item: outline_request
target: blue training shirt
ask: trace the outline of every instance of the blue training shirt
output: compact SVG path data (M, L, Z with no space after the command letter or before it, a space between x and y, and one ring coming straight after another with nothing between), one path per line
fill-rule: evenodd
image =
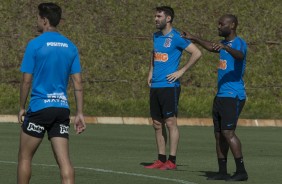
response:
M26 49L21 66L20 71L24 73L32 74L33 78L32 85L31 97L29 107L29 111L34 112L46 108L50 107L54 107L69 108L67 94L67 88L70 74L80 73L81 71L80 60L78 50L76 46L68 39L59 33L57 32L45 32L29 42Z
M232 57L230 53L229 53L223 49L220 50L220 59L218 69L218 89L217 96L220 97L230 97L234 98L238 97L241 100L246 98L245 86L244 83L243 78L245 70L246 65L247 45L245 41L239 37L235 37L232 41L228 41L224 40L220 43L222 43L229 46L233 49L238 50L242 52L244 56L244 60L236 60Z
M161 31L154 33L153 37L154 47L153 56L154 54L153 67L153 72L152 79L151 88L175 87L177 87L181 86L180 85L179 79L172 83L168 83L167 76L168 75L177 71L179 66L180 60L182 55L182 51L186 49L190 44L191 43L189 40L185 39L182 38L179 32L177 32L174 28L169 34L163 35Z

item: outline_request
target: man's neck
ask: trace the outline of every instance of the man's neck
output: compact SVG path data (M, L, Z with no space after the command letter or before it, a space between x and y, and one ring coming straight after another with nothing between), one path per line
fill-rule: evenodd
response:
M161 30L161 31L163 35L165 35L172 31L172 26L168 24L167 25L164 29Z
M237 36L235 32L233 34L232 32L229 36L225 37L226 42L227 41L231 41L232 40Z
M56 27L50 27L52 26L48 27L47 27L43 29L43 32L57 32L57 31Z

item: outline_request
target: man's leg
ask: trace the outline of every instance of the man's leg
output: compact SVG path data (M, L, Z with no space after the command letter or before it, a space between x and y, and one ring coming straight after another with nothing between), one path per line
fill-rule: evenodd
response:
M153 126L155 133L155 137L157 146L158 156L158 160L152 164L144 167L148 169L153 169L160 168L166 161L166 147L167 137L165 124L164 124L161 112L161 108L162 108L159 100L159 96L163 89L155 88L151 88L150 91L150 112L153 122Z
M164 165L164 166L159 169L163 170L172 170L176 169L176 156L179 139L179 132L177 124L177 118L175 117L170 117L165 120L165 122L169 132L170 148L170 153L169 157L167 161Z
M219 167L218 173L217 173L213 176L209 177L208 180L225 180L228 178L227 171L227 158L229 147L229 145L225 138L221 133L222 132L215 132L216 148L217 157L218 161L218 169Z
M31 162L34 155L34 154L42 141L42 139L40 138L33 137L27 134L21 130L20 137L20 142L18 156L17 178L17 183L20 184L28 184L31 177Z
M226 159L228 154L229 149L229 145L224 136L219 132L215 132L216 146L217 157L222 159Z
M229 148L229 146L225 138L221 133L221 117L219 112L220 108L220 99L216 97L215 96L213 103L213 107L212 111L214 128L214 134L216 142L216 150L218 165L218 169L219 167L218 173L212 176L207 178L209 180L223 180L227 179L228 175L227 174L227 156Z
M222 134L226 140L226 141L229 145L232 153L234 157L234 158L238 158L242 157L241 144L240 140L239 139L236 135L234 130L224 130L223 129Z
M62 181L62 184L74 184L75 182L74 170L70 160L69 153L69 148L68 139L60 137L54 137L50 139L52 146L53 152L56 160L59 166L60 170L61 177Z
M164 166L159 169L164 170L171 170L176 169L176 155L178 146L179 138L179 132L177 124L178 103L181 90L181 88L179 87L175 87L173 88L166 88L163 94L161 102L162 102L163 106L162 110L162 114L164 118L167 129L168 127L169 135L169 139L170 153L167 161Z
M228 143L232 153L233 154L236 165L236 173L228 180L231 181L243 181L248 179L248 176L244 165L242 152L241 143L238 137L236 136L235 131L238 119L239 116L242 110L245 103L245 100L239 100L238 98L234 99L230 98L226 98L224 102L225 106L224 110L222 112L223 119L222 130L222 134L225 138Z
M165 155L166 155L166 150L167 136L165 124L156 120L153 120L153 125L155 132L156 143L157 143L158 154Z
M153 164L146 166L145 167L145 168L150 169L156 169L162 167L166 161L166 148L167 136L165 124L157 120L153 119L153 127L155 131L155 137L157 146L158 154L158 160L153 163Z
M227 157L229 149L229 145L225 138L222 134L221 132L215 132L216 146L216 151L218 160L218 164L219 170L218 172L223 175L225 175L221 178L225 179L227 174Z
M177 124L177 118L175 117L169 117L171 118L167 118L165 121L167 127L169 132L170 148L170 155L172 156L176 156L177 150L179 139L179 132Z
M248 179L248 176L244 166L243 157L241 149L241 143L239 139L236 135L234 130L224 130L223 133L230 147L232 153L234 157L236 165L236 173L228 180L231 181L244 181Z

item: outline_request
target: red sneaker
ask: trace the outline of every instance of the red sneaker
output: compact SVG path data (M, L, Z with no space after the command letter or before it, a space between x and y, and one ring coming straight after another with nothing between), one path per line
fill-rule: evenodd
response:
M163 165L163 166L158 169L163 170L175 170L177 168L176 164L175 164L169 160L167 160Z
M153 164L146 166L144 166L144 168L151 169L158 169L164 166L165 163L164 163L159 160L155 161Z

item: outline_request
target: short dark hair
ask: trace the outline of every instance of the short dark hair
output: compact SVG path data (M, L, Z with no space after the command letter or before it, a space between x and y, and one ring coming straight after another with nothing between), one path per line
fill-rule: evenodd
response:
M38 5L38 8L40 17L49 19L50 25L56 27L59 23L61 19L62 11L62 10L57 4L53 3L42 3Z
M238 20L236 16L232 14L228 14L224 15L224 16L230 19L235 25L235 29L236 29L238 24Z
M170 16L171 18L170 22L172 23L174 18L174 12L173 8L172 8L168 6L158 6L160 7L156 7L155 10L159 12L164 12L164 13L166 16Z

